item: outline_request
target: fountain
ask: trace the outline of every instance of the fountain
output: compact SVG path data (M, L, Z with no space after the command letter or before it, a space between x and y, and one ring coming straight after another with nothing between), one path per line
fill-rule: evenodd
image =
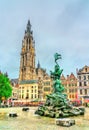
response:
M60 65L59 67L57 60L60 59L61 59L61 55L57 53L56 52L54 56L55 60L55 63L54 72L50 71L51 78L53 79L53 93L52 93L48 95L47 96L45 104L38 107L38 108L35 112L35 114L37 114L41 116L46 116L54 118L54 117L57 118L62 118L67 117L80 115L84 115L84 109L82 108L76 108L71 105L69 100L67 99L67 95L63 93L64 91L64 87L61 82L60 77L63 71L63 69L60 69Z

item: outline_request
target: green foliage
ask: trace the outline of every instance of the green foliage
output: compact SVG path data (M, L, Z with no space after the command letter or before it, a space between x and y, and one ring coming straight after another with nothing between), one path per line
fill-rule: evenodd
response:
M8 99L12 94L12 89L10 81L8 77L3 74L0 74L0 100L4 99Z

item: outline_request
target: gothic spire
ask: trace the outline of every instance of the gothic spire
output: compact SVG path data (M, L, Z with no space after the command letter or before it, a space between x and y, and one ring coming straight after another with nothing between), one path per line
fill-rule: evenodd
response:
M29 19L26 27L25 34L33 35L32 34L33 32L31 30L31 24Z
M41 68L40 65L39 59L38 61L37 68Z
M31 27L30 20L28 20L27 27L27 32L31 33L29 32L31 32Z

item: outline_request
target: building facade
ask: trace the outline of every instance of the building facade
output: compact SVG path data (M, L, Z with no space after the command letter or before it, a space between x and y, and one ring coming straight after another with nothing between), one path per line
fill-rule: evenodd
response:
M78 94L80 99L83 100L84 95L85 96L89 96L89 66L86 66L86 64L83 68L78 70L77 68L77 74L78 84L77 82L78 86Z
M65 89L64 93L66 93L68 97L69 100L73 101L77 99L78 97L78 90L77 83L77 79L73 73L72 72L69 76L68 74L66 78L63 74L61 77L62 84L64 85Z
M12 97L10 97L14 100L17 100L19 97L19 88L18 79L11 79L10 83L11 81L12 91Z

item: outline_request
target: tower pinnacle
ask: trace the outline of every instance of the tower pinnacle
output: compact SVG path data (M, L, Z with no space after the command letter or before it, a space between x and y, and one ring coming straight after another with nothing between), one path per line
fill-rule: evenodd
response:
M40 65L39 59L38 61L37 68L41 68Z
M30 19L29 21L28 19L27 28L27 32L29 32L30 34L31 28Z
M33 35L31 34L33 33L31 29L31 24L29 19L26 27L25 34L29 35Z

